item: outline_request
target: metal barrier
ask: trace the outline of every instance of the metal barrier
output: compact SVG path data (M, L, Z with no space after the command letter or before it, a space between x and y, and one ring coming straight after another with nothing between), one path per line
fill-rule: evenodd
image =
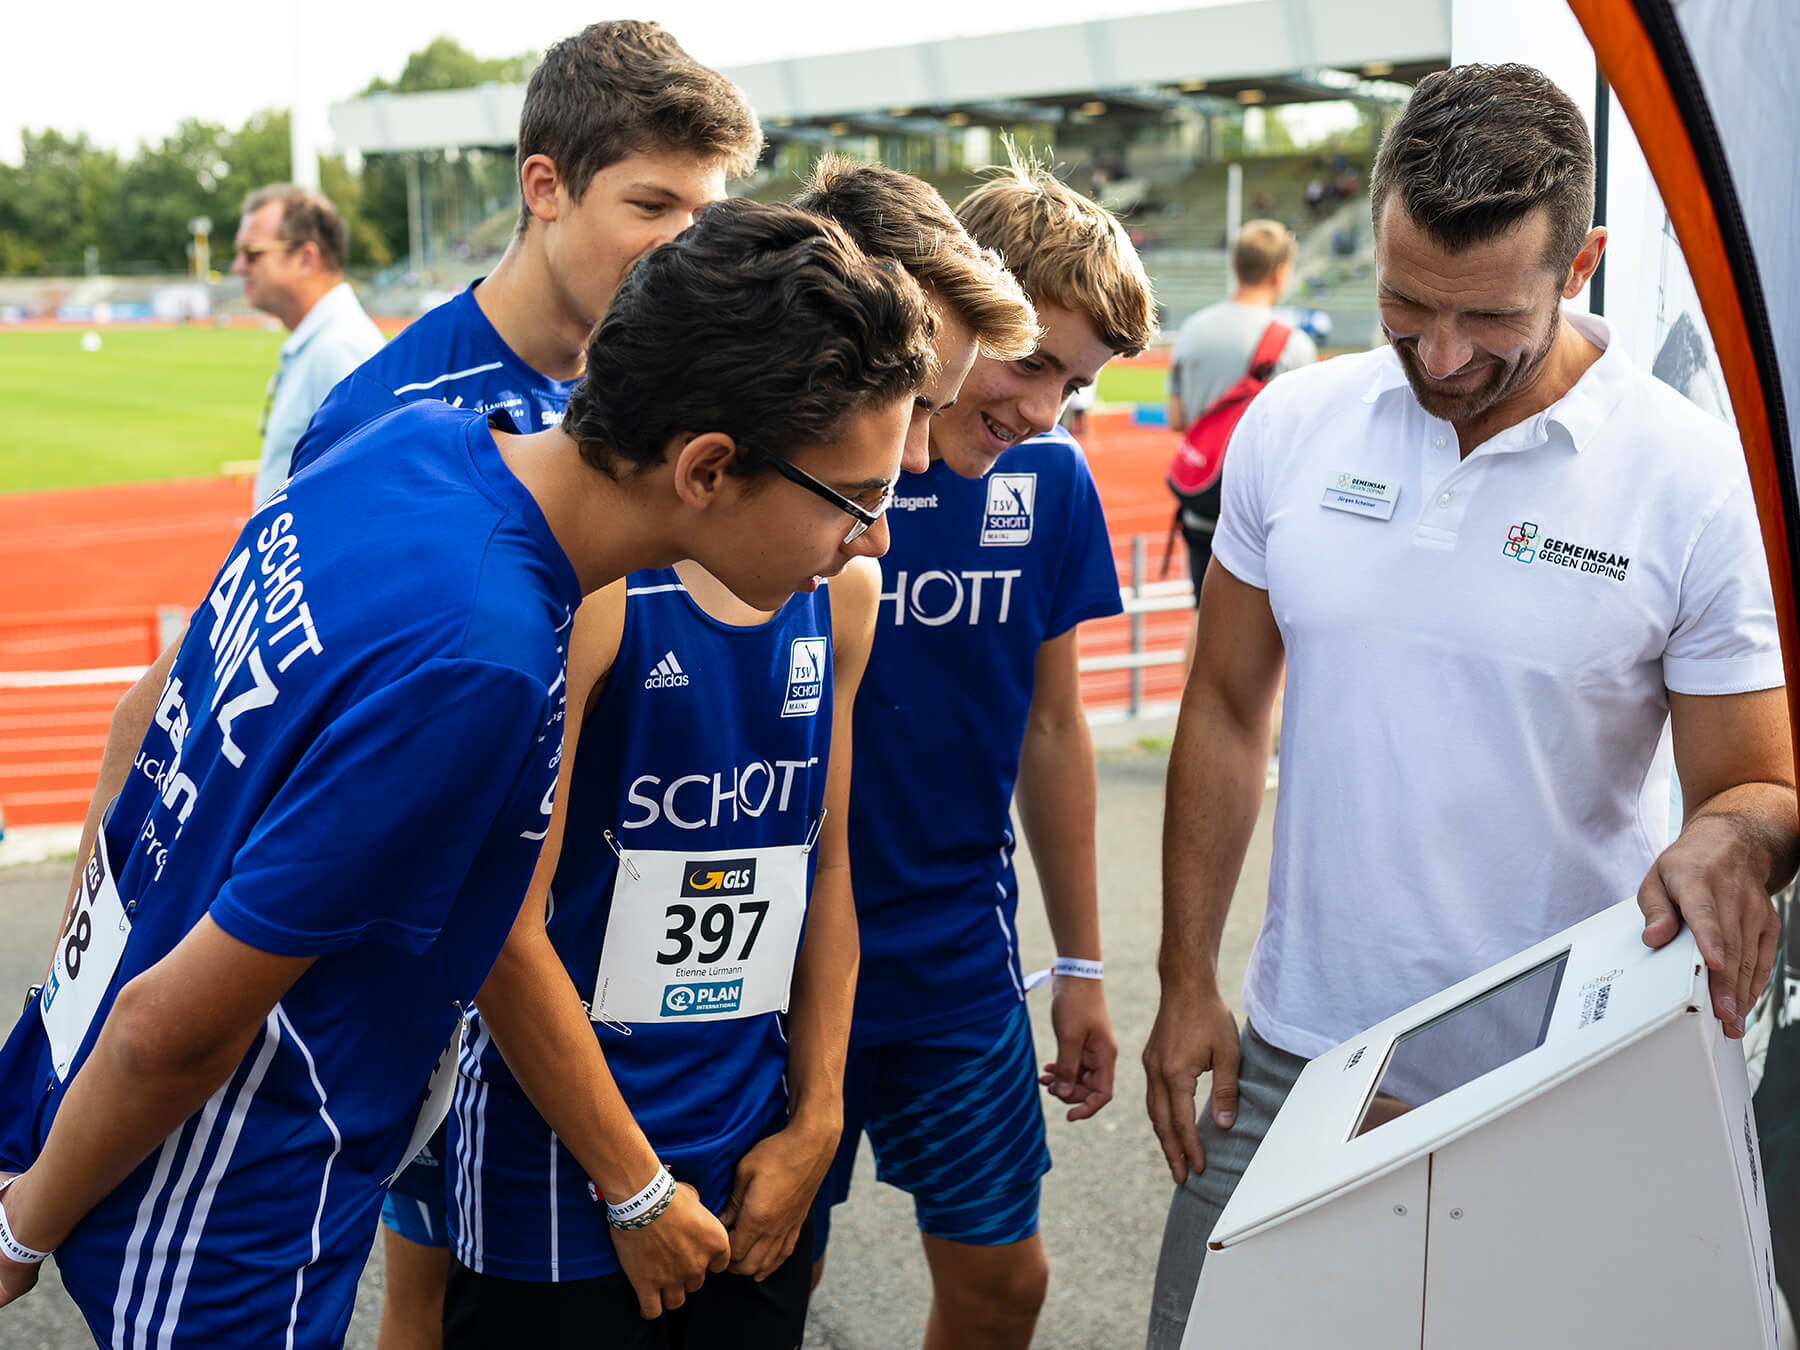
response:
M1145 615L1169 612L1191 612L1195 601L1191 580L1184 575L1178 580L1145 581L1147 542L1153 537L1141 533L1130 537L1128 572L1120 596L1129 627L1128 650L1081 657L1078 667L1083 674L1122 670L1129 671L1129 689L1125 717L1138 717L1146 711L1144 671L1149 668L1181 665L1186 657L1182 648L1150 648Z

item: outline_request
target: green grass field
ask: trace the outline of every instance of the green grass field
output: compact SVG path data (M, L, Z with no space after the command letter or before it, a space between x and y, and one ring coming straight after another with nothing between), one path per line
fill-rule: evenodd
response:
M257 430L267 382L276 365L283 333L259 328L114 328L102 330L103 346L96 354L81 350L79 329L0 333L0 405L9 410L0 428L0 493L217 474L225 462L257 459L261 446ZM1100 374L1098 398L1113 403L1161 403L1167 376L1160 368L1109 367Z
M268 378L275 369L284 333L256 328L103 329L100 352L82 351L80 329L0 333L0 405L8 410L0 429L0 492L219 474L225 461L257 459L261 446L257 430Z
M1100 401L1110 403L1143 403L1160 405L1166 400L1167 368L1144 366L1109 366L1102 369L1097 381L1097 396Z

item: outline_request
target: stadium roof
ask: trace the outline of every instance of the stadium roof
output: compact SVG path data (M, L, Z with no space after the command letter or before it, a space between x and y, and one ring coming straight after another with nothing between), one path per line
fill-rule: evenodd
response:
M1058 121L1098 100L1109 113L1160 117L1172 103L1269 105L1326 99L1399 97L1406 83L1449 62L1451 0L1240 0L1208 7L724 68L745 91L774 141L817 128L931 134L946 126ZM513 144L525 86L488 84L473 89L415 94L379 94L332 105L330 117L337 146L369 152L399 152Z

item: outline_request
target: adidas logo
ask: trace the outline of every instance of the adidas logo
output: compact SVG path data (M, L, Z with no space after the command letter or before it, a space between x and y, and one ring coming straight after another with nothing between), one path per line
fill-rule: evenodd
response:
M671 649L659 662L651 674L644 682L644 689L674 688L689 685L689 677L682 669L675 655Z

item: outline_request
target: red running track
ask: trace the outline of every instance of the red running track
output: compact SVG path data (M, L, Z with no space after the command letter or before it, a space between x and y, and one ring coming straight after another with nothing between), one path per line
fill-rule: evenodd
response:
M0 810L10 826L79 822L84 814L102 751L110 712L131 677L28 683L31 672L106 672L144 666L159 651L157 613L163 607L192 611L249 513L251 488L248 477L182 480L0 496L0 766ZM1128 413L1092 413L1085 441L1111 529L1122 586L1131 584L1132 535L1145 534L1146 580L1156 581L1173 504L1161 479L1170 451L1167 431L1132 427ZM1119 669L1083 675L1083 697L1091 713L1120 716L1130 707L1131 673ZM1080 639L1083 658L1119 655L1131 649L1131 619L1122 617L1087 624ZM1140 621L1147 650L1179 651L1187 633L1190 610L1145 614ZM1142 674L1140 697L1147 706L1169 706L1180 696L1179 664L1148 667ZM1177 540L1169 576L1177 581L1187 576L1184 552Z

